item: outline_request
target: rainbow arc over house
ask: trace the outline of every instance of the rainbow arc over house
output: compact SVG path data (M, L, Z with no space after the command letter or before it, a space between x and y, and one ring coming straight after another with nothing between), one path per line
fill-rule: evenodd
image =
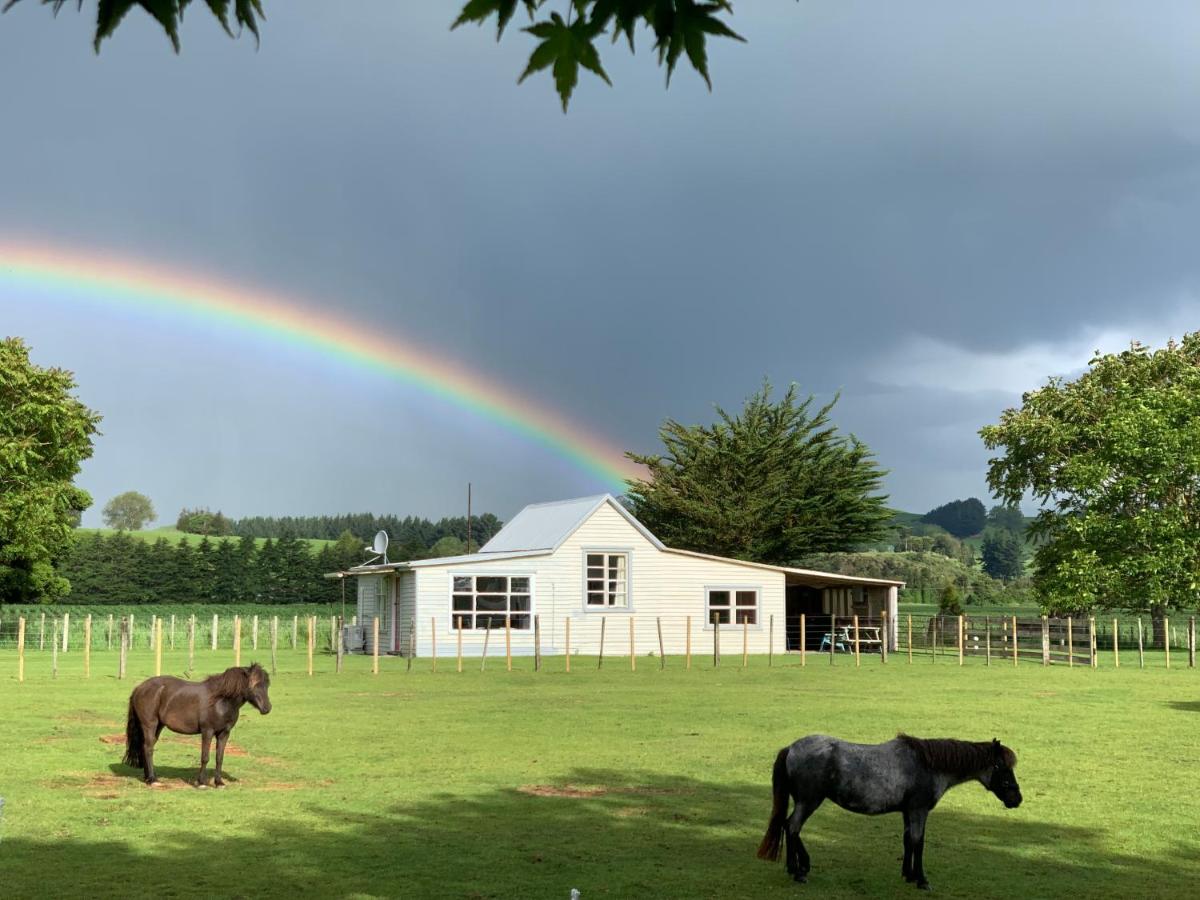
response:
M265 344L284 343L363 369L372 370L411 385L435 399L454 404L564 458L612 490L623 490L626 478L637 476L640 468L625 458L618 447L484 374L446 356L440 356L394 335L381 334L361 324L351 323L292 298L132 260L60 247L10 243L0 239L0 285L28 285L103 309L144 310L179 318L213 322L260 338Z

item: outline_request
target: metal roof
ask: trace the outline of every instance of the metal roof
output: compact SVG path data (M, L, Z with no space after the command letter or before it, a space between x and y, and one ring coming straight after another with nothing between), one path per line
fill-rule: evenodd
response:
M608 503L657 548L665 549L660 541L609 493L568 500L527 505L520 512L481 548L480 554L555 550L565 541L601 506Z

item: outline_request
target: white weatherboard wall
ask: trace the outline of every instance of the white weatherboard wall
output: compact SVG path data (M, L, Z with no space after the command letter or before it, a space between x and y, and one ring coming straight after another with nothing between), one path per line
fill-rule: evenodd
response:
M418 656L431 655L431 619L436 621L438 656L455 655L457 636L451 625L451 587L454 574L528 575L532 578L533 613L540 616L542 652L547 655L564 653L566 620L571 619L571 652L593 655L598 651L601 621L606 619L605 656L629 655L629 618L635 621L635 654L642 655L659 652L656 618L662 616L665 652L679 655L685 651L685 621L691 615L692 653L698 656L712 652L712 627L706 623L705 588L755 589L759 592L758 621L747 630L750 653L767 653L770 615L775 617L774 652L784 652L785 573L753 566L661 551L609 503L602 503L583 524L552 553L516 559L425 565L414 568ZM587 608L584 602L585 554L600 551L629 553L629 609ZM721 626L722 653L732 655L742 652L742 625ZM513 654L529 655L534 651L533 629L512 632ZM477 657L483 648L484 632L463 630L463 653ZM488 655L504 655L504 631L498 630L491 635ZM402 572L402 585L411 576ZM406 630L409 616L401 617Z

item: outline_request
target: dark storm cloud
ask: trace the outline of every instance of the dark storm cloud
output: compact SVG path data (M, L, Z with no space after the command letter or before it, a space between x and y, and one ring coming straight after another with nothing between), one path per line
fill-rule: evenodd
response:
M1193 4L1060 3L1047 10L1014 4L741 3L736 24L751 44L712 47L713 95L684 70L667 92L650 60L613 47L605 60L616 87L585 81L564 118L545 78L514 86L528 45L518 33L496 46L489 31L447 31L447 4L288 4L270 8L262 48L225 39L200 13L189 17L180 58L136 15L96 59L89 53L87 16L50 17L33 3L0 17L0 80L23 86L7 97L0 230L148 255L306 298L471 363L623 445L649 450L661 419L707 420L713 402L734 406L766 376L826 395L843 392L837 420L876 448L897 504L924 510L954 496L982 493L985 454L974 432L1016 399L1037 366L1076 366L1089 340L1160 335L1163 323L1185 328L1200 282L1192 235L1200 232L1200 168L1197 164L1200 16ZM457 503L460 483L484 473L497 512L509 514L524 501L596 489L566 466L452 410L435 412L416 393L296 358L284 365L246 342L161 331L137 344L160 379L123 371L87 340L71 341L28 309L8 313L49 362L68 354L110 419L88 479L100 498L153 476L171 504L210 502L240 513L376 507L439 514ZM202 379L178 364L189 343ZM136 472L124 462L139 447Z

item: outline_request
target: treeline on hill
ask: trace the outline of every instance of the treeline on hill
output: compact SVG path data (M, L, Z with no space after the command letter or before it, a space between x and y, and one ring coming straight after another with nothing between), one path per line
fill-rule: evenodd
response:
M288 536L335 541L348 532L367 541L380 530L387 532L392 543L415 548L430 548L443 538L452 537L465 543L467 539L467 517L447 517L436 521L410 516L381 515L362 513L314 516L252 517L229 519L219 511L214 512L205 508L184 509L178 514L176 529L186 533L211 536L230 536L279 539ZM471 517L471 546L475 550L500 530L502 522L490 512Z

